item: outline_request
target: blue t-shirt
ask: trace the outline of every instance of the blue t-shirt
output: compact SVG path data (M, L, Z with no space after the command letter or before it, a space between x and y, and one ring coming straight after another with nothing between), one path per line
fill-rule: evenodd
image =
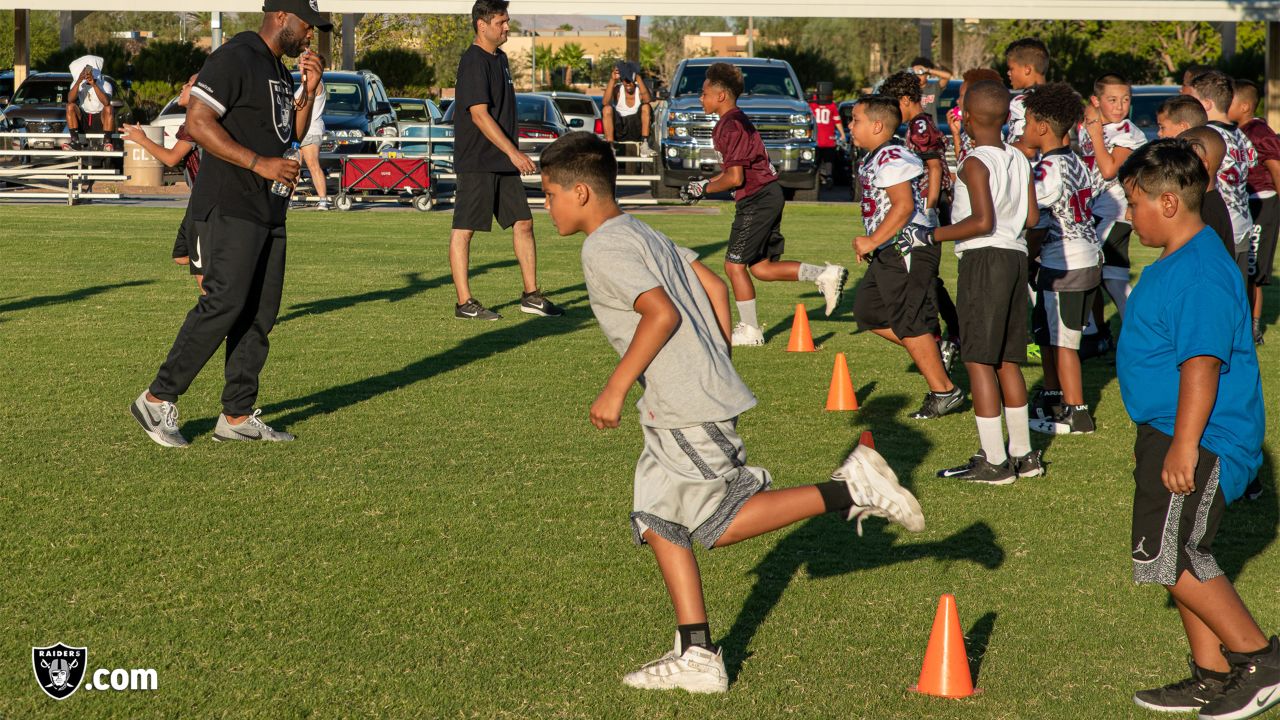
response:
M1117 371L1124 405L1135 423L1150 425L1172 437L1178 405L1181 363L1196 356L1212 356L1222 361L1217 398L1199 444L1220 458L1220 485L1227 503L1239 498L1261 465L1265 420L1260 374L1252 336L1251 315L1238 265L1221 250L1223 244L1207 226L1179 249L1145 268L1129 299L1117 355Z

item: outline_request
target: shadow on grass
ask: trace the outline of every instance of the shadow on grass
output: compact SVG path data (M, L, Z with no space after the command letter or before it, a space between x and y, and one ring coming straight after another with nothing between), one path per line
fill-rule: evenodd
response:
M986 612L970 629L965 635L965 642L972 681L976 687L978 683L980 671L989 645L997 616L996 612Z
M91 297L117 289L143 286L153 284L155 280L134 280L113 284L92 286L56 295L36 296L0 304L0 313L12 312L82 301Z

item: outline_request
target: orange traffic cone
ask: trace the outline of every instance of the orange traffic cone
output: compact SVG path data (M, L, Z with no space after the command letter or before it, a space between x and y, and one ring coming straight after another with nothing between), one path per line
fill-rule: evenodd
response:
M874 439L871 430L866 430L861 433L859 444L875 450L875 447Z
M857 399L852 386L851 378L844 353L837 353L833 370L826 407L827 411L847 411L859 409Z
M965 698L978 692L973 686L963 636L953 594L943 594L940 599L918 683L910 688L914 692L948 698Z
M789 352L814 352L815 348L811 333L806 309L803 304L797 304L787 350Z

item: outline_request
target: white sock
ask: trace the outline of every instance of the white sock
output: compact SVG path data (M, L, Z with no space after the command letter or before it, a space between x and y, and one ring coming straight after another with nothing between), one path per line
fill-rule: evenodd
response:
M1103 279L1103 286L1107 293L1112 299L1115 304L1117 309L1117 313L1123 322L1124 312L1128 295L1129 295L1131 288L1126 280L1110 279Z
M759 326L757 315L756 300L754 299L747 301L737 301L736 304L741 322L758 328Z
M1004 462L1008 458L1005 448L1001 417L995 417L987 418L975 415L981 445L988 462L998 465Z
M1005 418L1008 429L1009 442L1008 447L1009 455L1018 458L1023 457L1031 451L1029 432L1029 409L1027 404L1020 407L1005 407Z
M801 262L798 273L798 281L814 282L825 269L825 267L813 265Z

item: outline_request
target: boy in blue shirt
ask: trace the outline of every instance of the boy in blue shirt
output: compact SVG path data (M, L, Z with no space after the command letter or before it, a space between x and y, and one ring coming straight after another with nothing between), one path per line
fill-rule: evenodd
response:
M1230 257L1221 252L1221 241L1200 219L1200 205L1210 177L1190 144L1182 139L1157 140L1135 151L1118 171L1128 202L1128 217L1142 244L1163 249L1160 257L1145 269L1130 297L1116 359L1123 402L1138 428L1135 444L1135 488L1131 549L1135 582L1163 584L1176 602L1192 652L1191 678L1134 695L1137 705L1159 711L1198 711L1202 720L1251 718L1280 703L1280 643L1274 635L1269 642L1212 555L1212 543L1227 504L1238 498L1260 466L1265 422L1259 370L1252 340L1250 312L1240 272Z

